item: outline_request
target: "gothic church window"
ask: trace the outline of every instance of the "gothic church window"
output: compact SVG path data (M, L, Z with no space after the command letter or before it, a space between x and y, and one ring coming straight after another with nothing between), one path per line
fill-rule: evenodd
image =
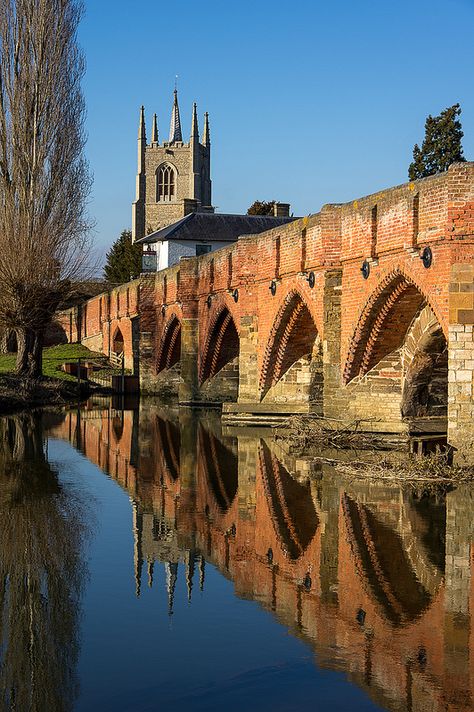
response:
M172 166L168 165L164 165L158 170L157 193L157 200L160 202L169 202L175 200L176 184L175 172Z

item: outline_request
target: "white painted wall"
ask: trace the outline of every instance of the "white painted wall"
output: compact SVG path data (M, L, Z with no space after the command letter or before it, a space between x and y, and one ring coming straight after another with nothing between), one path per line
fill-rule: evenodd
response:
M153 243L149 245L144 246L144 250L150 247L157 252L157 272L178 263L181 257L192 257L196 256L196 245L201 244L210 244L212 252L222 248L228 246L230 242L218 242L190 241L168 240L166 241Z

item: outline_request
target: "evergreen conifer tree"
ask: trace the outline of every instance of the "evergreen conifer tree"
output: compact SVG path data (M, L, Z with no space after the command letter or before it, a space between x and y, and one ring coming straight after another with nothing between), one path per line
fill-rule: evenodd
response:
M460 120L461 109L458 103L442 111L439 116L428 116L425 123L425 136L421 148L416 144L413 150L413 161L409 167L408 174L410 180L414 180L432 175L436 173L446 171L452 163L465 161L461 140L463 133Z
M123 284L136 277L141 273L142 255L142 245L132 242L130 230L123 230L120 236L113 244L106 256L106 263L104 267L104 277L109 284Z

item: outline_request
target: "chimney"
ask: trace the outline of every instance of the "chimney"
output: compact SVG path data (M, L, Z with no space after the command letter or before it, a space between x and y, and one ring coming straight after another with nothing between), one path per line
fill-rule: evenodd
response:
M198 202L197 200L188 198L184 198L182 202L183 204L183 210L184 216L194 212L198 212Z
M273 213L274 217L290 217L290 204L288 203L275 202L273 205Z

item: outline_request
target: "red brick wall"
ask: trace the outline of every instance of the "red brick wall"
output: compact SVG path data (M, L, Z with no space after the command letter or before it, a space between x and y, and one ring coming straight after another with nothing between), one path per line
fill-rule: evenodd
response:
M132 359L131 318L139 314L142 371L151 382L157 375L157 358L163 341L165 326L174 313L179 320L199 319L197 350L198 372L210 338L209 331L218 310L227 307L239 334L243 318L253 317L258 333L255 342L258 377L251 377L259 381L276 321L290 293L296 292L306 304L319 336L324 344L325 282L328 270L340 269L342 277L339 360L338 367L343 374L350 352L370 339L372 326L369 311L383 285L389 292L391 280L406 279L430 305L447 336L449 320L449 289L451 266L474 259L474 163L454 164L446 173L383 191L343 205L325 205L319 213L258 235L240 239L238 243L200 258L184 258L180 264L156 275L137 280L91 300L82 307L82 327L79 332L80 313L76 310L64 311L58 318L70 340L102 338L102 351L107 354L113 330L119 323L125 338L127 360ZM420 250L429 245L433 254L433 265L427 270L420 259ZM362 278L361 267L363 260L370 260L369 279ZM315 286L311 289L306 278L311 270L315 276ZM269 288L273 279L277 283L274 297ZM234 289L238 291L238 302L231 297ZM193 348L183 334L187 349ZM384 338L382 328L376 338Z

